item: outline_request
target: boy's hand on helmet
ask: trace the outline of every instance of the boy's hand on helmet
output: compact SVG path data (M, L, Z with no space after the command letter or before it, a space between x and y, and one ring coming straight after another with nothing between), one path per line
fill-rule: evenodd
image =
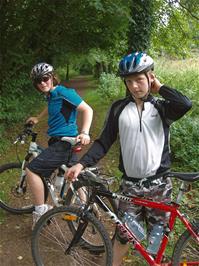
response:
M151 84L151 92L154 93L158 93L160 88L163 84L155 77L153 82Z
M27 119L26 122L26 123L30 123L34 124L34 125L38 123L39 121L37 117L31 117Z

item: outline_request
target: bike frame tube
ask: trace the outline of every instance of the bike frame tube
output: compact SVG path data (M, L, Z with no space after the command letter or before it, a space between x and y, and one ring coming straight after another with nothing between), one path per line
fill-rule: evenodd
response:
M195 238L199 241L199 236L194 232L192 224L188 221L184 215L177 209L181 206L173 201L170 205L160 202L154 202L150 200L134 197L128 197L114 193L109 192L97 191L95 197L100 201L103 208L108 214L111 218L126 235L129 240L140 253L151 266L156 266L160 265L165 266L172 266L171 262L167 263L161 263L163 256L165 250L168 242L168 235L173 230L175 223L177 216L184 225L190 232L193 236ZM141 244L132 233L117 217L106 205L97 195L100 195L119 199L120 200L127 201L137 205L161 210L162 211L171 213L169 218L168 227L170 231L168 234L163 235L162 241L155 259L147 252L145 247L141 245ZM193 265L195 264L187 262L187 265ZM183 265L183 262L180 264Z
M177 210L177 215L178 217L182 222L188 230L198 242L199 244L199 235L195 233L193 229L193 225L187 220L185 216L184 216L178 211Z
M199 243L199 236L195 233L191 224L186 218L178 209L180 207L177 203L172 203L172 205L168 205L164 203L159 202L161 203L151 201L149 200L137 198L133 198L132 197L131 202L137 205L143 206L164 211L165 212L170 212L170 217L168 225L170 232L173 230L175 223L177 217L181 220L184 225L197 240ZM151 265L158 265L160 264L166 247L168 242L168 236L164 234L160 247L157 254L156 259L154 259L155 264L150 264ZM151 259L148 255L149 255L144 248L144 250L139 247L137 247L137 248L149 263L150 263Z
M199 241L199 238L192 228L192 225L180 211L178 210L180 206L178 204L174 203L173 202L170 206L164 203L159 202L161 203L151 201L149 200L137 198L133 198L132 197L131 202L137 205L139 205L155 209L157 209L161 210L165 212L169 212L171 213L169 223L169 229L172 230L173 230L174 225L176 218L177 216L193 236L195 238Z

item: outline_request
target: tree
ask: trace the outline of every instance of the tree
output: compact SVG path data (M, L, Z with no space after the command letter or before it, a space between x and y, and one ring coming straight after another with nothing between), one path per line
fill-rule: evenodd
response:
M199 33L199 26L198 22L199 18L199 6L197 0L188 0L190 1L182 0L155 0L154 16L155 26L152 30L152 35L151 42L152 50L156 53L166 53L175 57L185 57L189 56L192 49L195 48L199 48L198 42L199 38L198 31Z
M132 0L131 3L131 18L132 18L131 22L129 26L128 40L128 44L129 50L134 51L140 51L149 50L150 46L150 40L153 23L154 4L152 3L155 1L147 0Z
M51 1L45 0L38 1L30 0L18 0L14 1L2 0L0 5L1 17L0 39L1 43L0 60L1 65L0 76L7 77L17 76L23 71L27 73L27 69L30 70L32 64L41 61L47 61L52 64L56 58L63 55L68 61L67 54L86 53L92 48L99 48L105 50L113 46L118 38L125 38L128 21L128 10L125 0L96 0L92 1L86 0L64 0L60 1L52 0ZM2 84L0 84L0 90L2 90Z
M135 50L147 50L151 53L166 53L176 57L180 56L185 57L189 55L192 48L199 48L199 34L198 36L199 28L199 9L198 0L188 0L190 1L182 0L131 0L131 22L129 26L128 41L128 46L130 51Z

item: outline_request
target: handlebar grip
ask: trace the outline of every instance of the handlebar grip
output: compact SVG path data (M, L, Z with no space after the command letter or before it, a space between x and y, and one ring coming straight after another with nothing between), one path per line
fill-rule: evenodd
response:
M34 125L32 122L29 122L24 124L24 128L22 132L22 133L19 134L14 142L14 144L15 144L20 141L22 145L23 143L24 145L26 137L31 135L33 134L33 130L32 129Z
M35 125L34 124L31 120L30 122L28 122L24 124L24 128L31 128Z

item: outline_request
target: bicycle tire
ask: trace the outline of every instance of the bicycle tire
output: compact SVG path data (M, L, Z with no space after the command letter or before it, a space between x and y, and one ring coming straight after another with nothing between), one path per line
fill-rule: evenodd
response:
M187 229L179 238L175 246L172 259L172 266L185 265L199 265L199 244L197 240L193 238L193 237ZM199 223L197 223L195 227L196 229L197 234L199 234Z
M39 266L45 265L46 266L52 266L56 265L61 266L65 265L70 266L70 265L93 266L97 265L106 266L112 266L112 245L109 237L104 227L100 221L92 214L88 212L83 216L83 221L88 222L87 228L90 226L95 227L96 231L95 240L103 242L104 248L104 253L98 256L90 251L89 246L85 245L81 240L72 247L71 251L67 255L66 251L74 235L70 229L68 225L68 220L75 219L77 222L82 219L80 218L83 212L81 208L78 208L74 206L60 206L62 207L57 207L49 211L42 216L36 224L34 229L32 233L31 243L31 247L33 259L36 265ZM89 230L85 229L84 234L89 234Z
M105 212L99 207L95 205L95 209L93 212L97 217L103 224L106 230L109 234L109 236L112 242L114 241L116 226L109 217L106 212ZM67 205L71 205L75 206L80 207L80 205L84 205L85 202L81 202L80 203L81 199L75 195L71 188L70 187L66 195L64 204ZM95 242L95 244L91 242L92 238L88 238L90 239L83 239L87 245L89 245L92 250L96 252L96 254L104 251L104 247ZM75 191L77 191L82 188L83 188L89 191L89 186L91 186L89 182L90 181L79 180L81 181L77 181L73 184ZM107 197L107 198L103 197L103 200L109 207L114 213L117 213L117 206L116 202L112 199ZM69 222L69 225L73 233L76 229L76 225L72 222ZM93 234L95 233L93 230Z
M31 194L26 182L24 184L23 189L20 193L17 191L18 181L19 183L19 178L21 174L21 164L19 163L6 163L8 164L1 165L0 168L0 207L5 210L14 214L26 214L31 213L34 209L34 207L32 203L33 202Z

